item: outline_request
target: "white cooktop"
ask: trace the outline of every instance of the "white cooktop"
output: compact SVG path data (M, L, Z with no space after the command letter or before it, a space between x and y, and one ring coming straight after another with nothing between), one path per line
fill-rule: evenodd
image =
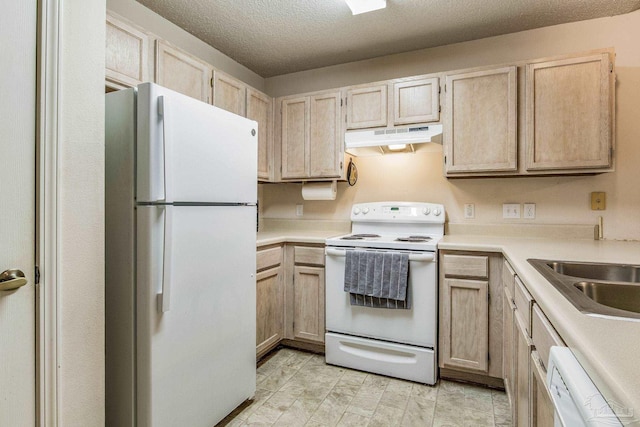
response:
M375 202L354 204L351 211L352 233L347 235L326 239L326 245L344 247L360 247L382 249L395 249L431 251L435 251L438 243L444 233L445 211L443 206L439 204L412 202ZM408 241L397 240L402 239L408 239Z

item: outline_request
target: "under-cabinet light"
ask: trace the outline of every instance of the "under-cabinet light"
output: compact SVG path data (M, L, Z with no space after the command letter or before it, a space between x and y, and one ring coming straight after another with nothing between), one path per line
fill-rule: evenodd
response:
M386 0L345 0L345 1L351 10L353 15L364 13L381 9L386 8Z
M390 151L398 151L405 150L407 146L407 144L391 144L387 146Z

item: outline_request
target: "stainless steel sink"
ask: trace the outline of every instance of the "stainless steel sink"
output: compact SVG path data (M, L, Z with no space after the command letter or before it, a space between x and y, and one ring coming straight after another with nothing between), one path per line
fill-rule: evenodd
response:
M612 264L598 263L559 262L553 261L546 264L555 271L560 274L568 276L608 281L640 283L640 266Z
M616 308L633 312L640 313L640 285L613 283L591 282L584 281L575 283L574 286L595 302L610 307Z
M531 259L527 261L566 297L576 308L587 314L599 316L623 318L640 321L640 266L632 265L563 261Z

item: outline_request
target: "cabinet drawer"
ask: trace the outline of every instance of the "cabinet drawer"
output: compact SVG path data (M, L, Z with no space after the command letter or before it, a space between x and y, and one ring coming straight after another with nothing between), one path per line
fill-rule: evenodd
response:
M488 278L488 256L456 255L443 255L443 265L445 276L475 277L480 278Z
M545 370L548 364L548 360L551 346L565 346L565 344L555 330L538 305L534 303L533 307L532 318L532 338L544 366Z
M324 266L325 260L324 248L320 247L308 247L296 246L294 252L294 264L304 264L319 265Z
M515 291L514 289L515 285L515 273L507 260L504 260L503 263L503 274L502 272L503 285L508 288L511 296L513 296Z
M517 312L516 313L520 316L527 334L531 337L531 312L533 303L533 299L523 284L518 277L515 277L515 285L514 300Z
M257 271L276 266L280 265L282 262L282 249L280 246L262 250L257 251L256 267Z

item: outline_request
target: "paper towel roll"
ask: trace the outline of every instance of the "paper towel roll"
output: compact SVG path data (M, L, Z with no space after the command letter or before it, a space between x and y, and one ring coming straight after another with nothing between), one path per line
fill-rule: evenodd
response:
M331 182L303 183L302 190L302 196L304 200L335 200L337 193L337 184L336 180Z

